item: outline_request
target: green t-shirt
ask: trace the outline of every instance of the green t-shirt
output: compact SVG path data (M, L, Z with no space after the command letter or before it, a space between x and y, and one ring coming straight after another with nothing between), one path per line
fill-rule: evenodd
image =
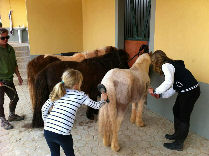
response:
M13 79L13 75L17 66L17 63L14 49L13 48L13 47L8 44L7 45L6 49L5 47L4 49L1 45L0 48L0 80L12 81Z

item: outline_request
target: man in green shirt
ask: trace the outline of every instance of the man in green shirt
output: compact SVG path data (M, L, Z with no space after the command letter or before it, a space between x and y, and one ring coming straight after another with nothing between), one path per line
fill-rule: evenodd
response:
M8 30L3 28L0 28L0 113L1 127L2 127L7 130L11 129L14 127L8 122L11 121L19 121L24 119L24 118L16 114L15 113L16 106L19 99L18 95L15 88L13 81L13 75L14 73L17 75L18 79L20 85L22 85L23 80L22 79L19 72L16 59L15 52L12 46L11 47L8 43L9 36L8 35ZM4 108L3 106L4 102L4 98L5 92L10 99L9 110L10 111L9 114L8 120L6 120L4 112Z

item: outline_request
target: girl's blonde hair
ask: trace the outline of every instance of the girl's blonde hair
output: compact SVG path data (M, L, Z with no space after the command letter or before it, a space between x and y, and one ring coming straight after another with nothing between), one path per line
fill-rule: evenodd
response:
M151 61L153 66L153 70L158 73L163 74L162 69L162 65L167 62L170 61L172 61L172 59L168 58L165 53L161 50L157 50L152 54Z
M66 93L66 88L71 89L73 89L74 85L79 85L79 87L81 86L83 79L82 73L80 71L72 69L67 69L63 74L61 78L62 80L62 81L56 84L53 89L51 93L50 94L49 99L50 97L51 101L53 101L57 100L64 96Z

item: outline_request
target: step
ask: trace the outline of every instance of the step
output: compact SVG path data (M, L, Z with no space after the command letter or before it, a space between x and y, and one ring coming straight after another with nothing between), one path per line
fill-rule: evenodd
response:
M28 46L22 46L20 47L13 47L15 51L24 51L29 52L30 51Z
M13 47L15 51L22 51L29 52L30 51L28 46L21 46L19 47Z
M13 47L15 51L24 51L29 52L30 51L29 47L29 43L23 43L13 42L9 42L9 44Z
M21 69L27 69L27 63L26 62L22 63L23 62L17 62L18 68Z
M17 63L23 63L27 64L30 60L30 56L23 56L21 57L16 57Z
M17 57L30 56L30 52L28 51L15 51L16 58Z

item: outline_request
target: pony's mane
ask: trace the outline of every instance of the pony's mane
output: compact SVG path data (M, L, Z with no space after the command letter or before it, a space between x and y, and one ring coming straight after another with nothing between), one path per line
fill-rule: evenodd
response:
M129 57L128 53L125 51L121 49L118 49L114 47L108 47L108 49L107 49L105 54L100 56L87 59L86 59L81 62L87 62L85 63L92 62L98 62L103 63L101 62L107 63L107 60L112 60L114 57L116 60L118 56L119 58L118 59L122 59L128 61Z
M150 59L149 53L144 53L138 57L136 61L133 65L136 64L140 64L147 60L151 60Z
M137 59L135 63L132 65L131 69L133 70L137 70L138 68L145 69L147 72L149 69L149 67L151 63L151 59L149 53L145 53L141 55L137 58Z
M87 59L88 59L96 57L102 56L112 51L117 49L117 48L110 46L106 46L106 47L101 49L97 49L93 51L89 51L91 52L87 51L81 52L81 54L83 54L86 60Z

